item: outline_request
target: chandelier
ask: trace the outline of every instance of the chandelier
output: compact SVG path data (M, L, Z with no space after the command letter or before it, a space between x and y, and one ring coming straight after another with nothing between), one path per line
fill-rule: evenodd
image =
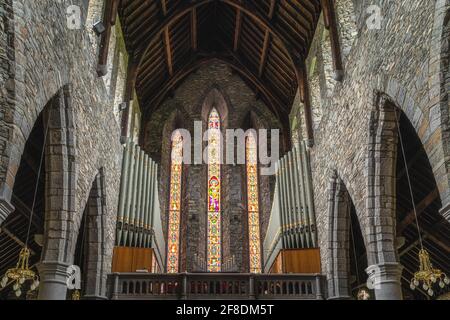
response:
M22 248L19 254L19 259L15 268L8 269L0 284L2 288L6 287L8 285L8 281L12 281L16 283L14 283L13 288L17 297L20 297L22 293L21 289L23 284L27 281L33 281L30 287L30 292L34 291L39 285L39 278L34 271L29 268L29 264L30 250L26 247Z
M421 249L419 252L420 270L414 274L414 276L410 283L410 287L413 291L422 284L422 288L429 294L427 295L434 296L433 285L439 281L438 285L442 290L445 286L450 284L450 280L447 275L438 269L434 269L430 260L429 254L425 249Z

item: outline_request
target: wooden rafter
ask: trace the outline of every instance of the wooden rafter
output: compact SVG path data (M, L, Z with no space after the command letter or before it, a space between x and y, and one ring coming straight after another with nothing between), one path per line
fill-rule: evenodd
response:
M103 23L105 27L105 31L101 36L99 51L97 70L97 73L99 77L105 76L107 73L107 62L108 58L109 46L111 36L113 21L115 24L115 16L117 13L117 4L118 0L113 0L109 1L106 1L105 8L103 16Z
M179 70L188 71L204 53L211 55L218 55L217 49L221 52L219 60L225 57L235 68L237 64L248 71L236 71L258 96L262 98L266 104L276 108L280 118L290 111L292 102L302 81L299 64L304 61L317 25L322 8L320 0L298 1L276 0L267 0L267 6L259 1L233 0L211 0L179 1L170 8L167 0L152 1L137 0L135 1L122 1L120 12L124 28L127 47L133 53L139 69L139 75L136 81L137 92L146 114L155 110L162 101L188 74ZM214 41L205 43L206 52L200 52L200 36L209 37L208 33L214 33ZM221 9L223 14L214 18L215 10ZM212 28L204 33L199 28ZM308 130L310 138L312 142L312 130ZM230 59L228 51L236 56ZM305 116L312 116L306 109ZM171 30L168 38L166 30ZM170 68L170 59L174 65ZM197 60L191 61L195 55Z
M330 38L332 54L333 66L335 74L335 78L337 81L341 81L343 77L343 65L341 53L341 49L338 30L336 14L334 5L334 1L330 0L321 0L322 5L324 13L324 17L325 27L329 30L330 34Z
M171 77L173 74L173 58L171 45L169 27L168 25L164 30L163 35L163 41L165 48L166 61L169 74ZM168 16L167 15L167 5L166 0L161 0L161 5L164 17Z
M197 51L198 47L198 40L197 21L197 10L195 7L192 9L191 18L191 46L194 52Z
M233 48L233 50L236 52L238 50L239 46L239 40L241 31L242 23L242 13L240 9L241 8L236 8L236 18L234 35Z
M302 62L295 65L296 74L298 81L299 85L300 99L304 106L304 111L306 131L309 146L312 146L314 142L313 126L311 105L309 87L308 80L308 76L305 64Z
M430 205L439 197L439 192L437 188L431 192L421 201L416 206L416 211L418 216L422 214L427 208ZM403 219L397 226L397 235L401 235L406 228L412 223L415 221L415 214L414 210L411 210Z
M264 70L265 65L267 60L267 56L270 42L270 31L266 28L264 39L261 56L259 67L259 77L262 77ZM275 6L276 2L275 0L271 0L268 17L269 17L269 20L272 20L275 10Z

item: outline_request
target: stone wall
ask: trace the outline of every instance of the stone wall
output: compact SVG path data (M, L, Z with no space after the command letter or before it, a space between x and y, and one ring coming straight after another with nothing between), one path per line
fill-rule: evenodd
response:
M15 177L25 143L37 117L52 98L61 92L62 87L71 94L66 107L73 120L73 138L68 143L75 148L73 161L75 166L75 180L68 185L59 185L61 195L73 192L74 212L67 217L61 216L61 221L47 227L46 233L51 232L61 245L51 248L45 258L49 260L57 260L64 256L64 262L71 263L73 258L73 251L75 246L72 242L76 238L82 214L86 206L92 184L100 169L104 172L106 209L104 249L107 251L106 258L111 259L114 241L116 212L120 174L122 148L119 141L120 129L114 117L112 102L106 89L104 81L96 76L97 50L92 45L91 34L85 26L77 30L72 30L67 27L67 7L71 4L80 5L84 21L87 12L86 1L65 1L43 0L39 1L19 0L2 1L0 8L0 62L0 183L0 202L10 200ZM105 261L105 267L110 268L111 261ZM62 163L69 161L63 153ZM65 218L72 223L66 225ZM69 243L64 245L66 239Z
M162 208L163 228L167 232L167 209L170 166L170 135L175 128L186 128L193 134L194 121L203 121L203 130L205 130L207 116L214 105L222 116L222 128L241 128L245 130L249 128L281 128L273 115L261 101L256 99L254 94L238 75L234 74L224 62L213 61L189 76L176 90L172 98L167 99L151 116L145 126L144 145L147 152L160 162L160 199ZM234 255L240 271L248 272L248 240L245 183L245 165L222 165L222 247L224 262ZM187 251L182 256L187 258L186 263L181 263L190 271L193 267L193 258L196 253L205 259L206 255L207 165L184 165L184 182L186 186L183 196L183 211L181 220L188 223L182 225L182 249ZM264 236L271 209L270 194L270 178L264 177L261 180L261 209L262 239ZM249 118L255 119L252 124L247 123Z
M377 1L382 13L381 30L369 30L365 23L367 6L373 4L366 0L355 6L358 25L358 35L350 50L346 50L344 82L336 83L331 96L322 100L323 116L319 126L315 131L315 144L312 150L312 166L315 201L320 244L322 255L322 265L325 269L330 259L328 248L329 208L327 198L330 181L335 170L346 186L355 206L366 242L370 239L393 241L392 236L384 235L381 227L381 234L376 235L370 225L381 221L370 217L372 209L368 207L369 185L368 175L370 163L368 159L370 123L371 114L381 93L385 94L392 103L403 110L416 129L430 160L445 209L449 201L448 154L449 150L448 127L448 51L442 51L443 47L449 44L444 32L444 23L448 23L449 1L441 0L436 1L417 0L413 1ZM368 265L392 259L381 254L371 257ZM322 79L321 86L328 88L327 84ZM318 32L315 37L322 38L322 33ZM317 63L324 64L323 58ZM384 255L390 255L389 249ZM338 15L343 11L338 9Z

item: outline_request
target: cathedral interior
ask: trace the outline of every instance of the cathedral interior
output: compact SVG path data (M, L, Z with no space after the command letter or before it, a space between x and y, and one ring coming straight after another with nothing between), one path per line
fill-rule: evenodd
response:
M174 300L178 299L369 300L450 300L450 9L450 0L65 0L1 0L0 5L0 300Z

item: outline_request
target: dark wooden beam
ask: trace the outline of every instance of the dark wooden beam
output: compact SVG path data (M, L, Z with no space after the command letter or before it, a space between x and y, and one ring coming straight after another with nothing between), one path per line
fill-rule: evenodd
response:
M310 147L314 145L314 138L313 125L312 114L308 79L308 75L304 61L296 63L295 67L295 71L299 86L300 99L304 106L304 111L306 131L308 143Z
M197 10L195 7L192 9L191 18L191 39L192 43L191 45L194 52L197 51L198 47L198 41L197 22Z
M241 8L236 8L236 18L234 35L233 48L233 50L236 52L238 50L239 46L239 41L242 24L242 13L240 9Z
M419 216L425 211L427 207L433 203L439 196L439 192L437 188L431 192L421 201L416 206L417 217L418 216ZM406 228L412 223L415 221L415 214L414 210L411 210L405 217L397 226L397 235L401 235Z
M105 8L103 15L103 23L105 27L105 31L101 36L100 43L98 60L97 69L97 73L99 77L105 76L107 73L107 64L110 38L111 38L113 15L114 17L117 13L115 9L117 5L116 2L119 0L112 0L110 1L106 1Z
M267 59L268 52L270 41L270 31L266 28L264 39L261 56L259 68L259 77L261 78L263 74ZM275 5L276 1L275 0L271 0L270 6L269 8L269 12L268 16L270 21L272 19L275 11Z
M342 81L344 74L340 42L338 30L336 14L333 0L321 0L324 16L325 27L329 30L330 34L330 38L332 54L334 74L334 78L338 81Z
M121 139L123 140L127 138L129 129L128 126L129 123L130 109L131 108L130 103L133 97L133 93L135 86L136 79L138 70L138 66L136 62L132 59L132 55L130 55L128 65L126 82L125 86L124 103L126 103L126 108L122 111L121 126Z
M171 44L170 39L169 26L168 26L164 29L163 36L163 41L165 48L165 52L168 71L170 76L174 75L173 74L173 60ZM167 16L167 5L166 0L161 0L161 4L164 17Z

